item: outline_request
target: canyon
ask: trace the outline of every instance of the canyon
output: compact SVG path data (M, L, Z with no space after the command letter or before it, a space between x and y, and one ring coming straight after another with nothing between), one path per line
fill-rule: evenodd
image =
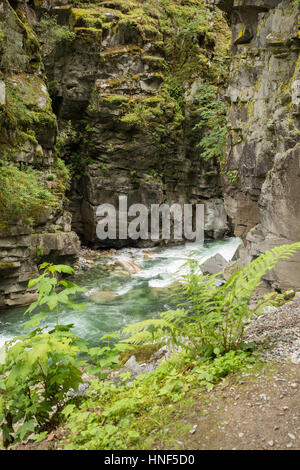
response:
M300 92L298 6L294 1L260 0L229 0L169 2L149 0L132 2L121 0L97 2L56 0L0 1L0 36L1 58L0 91L0 150L3 172L0 177L0 309L30 303L35 297L35 292L27 287L28 280L36 275L39 263L46 261L73 264L80 250L80 243L96 249L108 247L142 246L134 240L100 242L96 235L97 218L96 211L99 204L109 203L118 207L119 195L128 195L128 204L141 203L148 207L152 204L205 204L205 236L215 240L233 234L242 239L241 262L245 265L268 248L300 240L300 177L299 130ZM277 289L300 288L300 255L282 262L265 280Z

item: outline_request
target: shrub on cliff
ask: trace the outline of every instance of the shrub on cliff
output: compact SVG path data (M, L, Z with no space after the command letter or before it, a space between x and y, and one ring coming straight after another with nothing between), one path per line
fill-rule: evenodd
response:
M57 197L45 188L40 173L29 166L23 171L20 170L12 164L2 164L0 167L0 220L8 223L12 223L22 218L24 222L33 224L35 219L45 210L45 205L54 206L57 204Z

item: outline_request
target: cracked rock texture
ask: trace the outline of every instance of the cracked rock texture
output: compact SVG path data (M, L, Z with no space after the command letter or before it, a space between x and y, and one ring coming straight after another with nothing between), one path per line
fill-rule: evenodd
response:
M299 141L300 127L299 119L300 109L299 12L299 8L294 1L262 0L223 0L215 2L226 12L232 30L230 83L227 91L229 138L226 169L235 175L235 182L225 184L225 205L234 227L235 234L243 239L245 247L243 261L247 263L264 251L277 245L292 243L300 240L300 145ZM280 262L277 268L268 275L267 279L273 286L283 288L293 287L300 289L300 253L291 260Z
M142 2L117 1L87 2L79 6L79 2L66 2L58 0L50 5L47 1L35 2L36 28L41 42L45 66L54 107L61 131L67 136L62 152L66 161L71 163L76 174L70 195L74 229L89 246L119 246L138 243L133 240L115 240L100 241L96 236L97 208L102 203L112 204L118 210L119 195L128 195L128 206L139 202L145 205L167 203L204 203L206 212L206 234L214 238L222 237L228 229L219 170L215 160L205 161L197 145L202 135L194 128L199 119L198 91L203 82L214 83L221 91L225 89L227 68L225 58L228 45L229 30L223 15L218 9L203 5L202 1L172 2L168 4L159 1L149 0ZM49 45L49 38L39 30L38 24L49 15L76 36L68 46L59 44Z

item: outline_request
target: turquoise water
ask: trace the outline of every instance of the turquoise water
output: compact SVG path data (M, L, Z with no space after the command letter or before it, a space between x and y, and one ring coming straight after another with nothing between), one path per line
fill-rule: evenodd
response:
M144 249L121 249L113 257L106 260L108 265L119 259L131 259L142 268L140 272L129 277L122 277L116 273L103 271L103 259L98 260L92 269L76 276L74 280L79 285L86 288L85 292L80 294L75 300L79 303L85 303L87 308L84 312L64 310L60 321L65 324L74 323L73 331L80 337L92 344L97 344L101 336L118 330L127 324L154 317L159 313L173 307L164 289L180 278L187 270L185 264L189 258L195 258L201 262L218 252L229 260L241 241L235 238L230 238L218 241L211 241L204 244L190 243L171 247L150 249L150 260L144 259ZM0 348L6 340L23 333L24 322L30 318L24 315L25 308L19 308L0 312ZM90 296L97 290L109 290L119 294L116 298L107 302L94 303ZM54 316L46 323L50 326L54 325L55 321Z

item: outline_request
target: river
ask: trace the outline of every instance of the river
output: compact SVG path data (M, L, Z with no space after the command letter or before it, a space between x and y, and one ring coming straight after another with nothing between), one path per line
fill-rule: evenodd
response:
M187 269L186 262L191 258L197 259L200 263L216 253L221 253L226 259L230 260L237 247L242 242L238 238L227 238L222 240L208 241L203 244L197 243L188 243L181 245L154 248L149 250L150 254L149 259L144 259L144 249L131 248L119 250L113 257L106 260L108 265L117 259L124 259L129 257L143 269L130 277L122 277L113 272L103 271L103 259L95 262L94 266L88 271L76 275L74 281L79 285L86 288L85 293L80 293L75 300L79 303L85 303L86 307L84 312L75 311L66 309L61 313L60 322L65 324L74 323L73 332L88 342L92 345L96 345L104 334L111 333L123 327L127 324L155 317L159 313L174 307L163 289L173 283L183 275ZM0 311L0 348L5 341L23 333L24 323L30 318L24 315L25 307ZM96 290L108 290L118 293L117 298L99 303L93 302L90 297ZM55 325L54 313L46 323L50 326Z

